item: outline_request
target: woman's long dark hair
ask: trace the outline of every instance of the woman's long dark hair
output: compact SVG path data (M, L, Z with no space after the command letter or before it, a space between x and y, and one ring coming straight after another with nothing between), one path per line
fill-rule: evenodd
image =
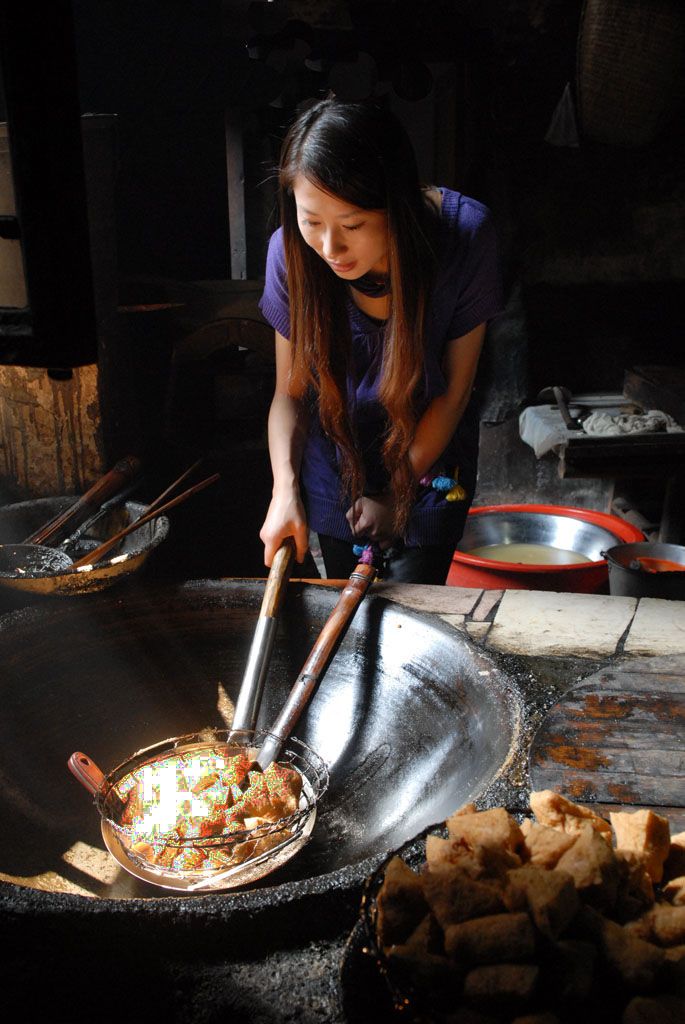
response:
M388 260L391 290L390 314L386 327L379 398L386 411L388 424L383 446L383 459L394 489L395 531L403 534L416 490L407 456L417 423L415 396L423 375L424 334L429 300L435 275L434 219L420 184L413 148L403 127L393 114L375 103L323 100L299 117L286 136L281 153L279 187L290 300L290 323L294 370L301 379L308 379L317 393L321 426L341 452L343 490L354 500L363 493L365 473L355 444L354 421L349 405L346 383L350 352L350 339L345 286L300 235L292 186L299 175L333 196L362 209L386 211L388 225Z

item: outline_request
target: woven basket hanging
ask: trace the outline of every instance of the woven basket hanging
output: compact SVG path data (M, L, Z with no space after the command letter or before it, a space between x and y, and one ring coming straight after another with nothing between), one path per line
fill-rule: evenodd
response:
M585 139L622 146L642 146L652 141L685 98L684 74L685 66L685 0L585 0L579 30L577 61L577 99L581 135Z

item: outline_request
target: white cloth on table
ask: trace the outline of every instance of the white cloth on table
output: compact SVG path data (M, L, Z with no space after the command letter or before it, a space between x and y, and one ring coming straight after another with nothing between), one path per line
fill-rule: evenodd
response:
M639 414L632 414L610 415L605 412L592 412L583 423L583 430L590 435L612 436L641 434L659 432L681 432L682 428L673 420L671 416L659 410L649 410Z
M537 459L551 451L557 455L570 439L627 435L660 432L676 433L684 430L669 415L658 410L651 410L641 413L599 410L591 412L583 421L583 428L570 430L566 426L560 411L556 405L527 406L519 415L519 433L522 440L533 448ZM578 414L571 401L571 414Z
M532 447L538 459L550 451L558 453L561 447L572 437L579 437L584 436L584 430L568 430L560 412L556 405L527 406L519 415L519 432L521 439Z

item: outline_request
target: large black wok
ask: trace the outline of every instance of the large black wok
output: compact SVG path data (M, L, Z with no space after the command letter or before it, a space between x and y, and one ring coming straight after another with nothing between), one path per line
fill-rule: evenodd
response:
M165 899L166 892L117 870L102 873L96 852L93 872L87 867L88 851L103 851L99 814L66 767L73 750L86 750L105 772L147 744L207 727L227 727L226 713L237 696L265 585L257 581L195 581L174 587L131 590L118 597L107 593L57 606L25 609L0 618L0 655L3 713L0 719L0 873L22 885L60 890L60 877L97 897ZM272 888L321 876L380 857L483 791L507 759L516 742L520 708L515 686L485 655L437 618L414 613L373 594L365 597L336 656L294 733L329 763L330 785L320 804L312 839L289 863L259 883ZM290 583L257 726L265 729L272 723L339 594L333 587Z

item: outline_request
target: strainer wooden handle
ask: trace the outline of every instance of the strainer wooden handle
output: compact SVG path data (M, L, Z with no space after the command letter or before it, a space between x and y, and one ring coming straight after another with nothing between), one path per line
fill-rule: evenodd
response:
M72 754L68 761L68 766L73 775L94 795L98 792L105 778L104 774L92 760L92 759L82 752L78 751Z

